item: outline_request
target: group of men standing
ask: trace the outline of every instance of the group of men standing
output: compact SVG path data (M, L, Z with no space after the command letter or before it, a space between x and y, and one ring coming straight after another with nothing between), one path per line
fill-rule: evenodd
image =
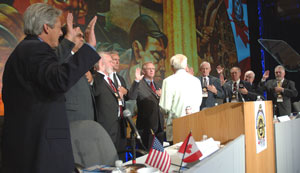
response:
M279 116L291 113L291 97L296 97L298 93L295 87L295 83L284 78L285 71L283 66L276 66L275 71L276 80L265 81L270 76L268 71L264 74L260 84L254 87L251 83L240 79L241 71L237 66L230 69L231 80L221 84L220 79L210 75L211 69L210 64L206 61L201 63L200 68L202 75L198 78L189 73L186 56L181 54L174 55L170 60L171 68L174 74L164 79L162 85L153 79L155 78L157 64L151 61L143 62L142 67L135 70L135 78L129 90L123 77L117 74L120 66L120 58L116 50L95 49L96 43L94 29L96 18L92 19L83 35L79 27L73 28L73 18L70 14L67 19L67 32L62 41L58 44L58 38L62 35L60 19L61 11L43 3L39 3L29 6L24 15L24 25L26 37L16 48L7 61L3 77L3 99L5 107L5 117L3 139L3 170L8 173L15 172L72 172L74 168L74 162L71 145L69 127L69 122L88 119L98 121L109 134L116 148L122 151L126 146L126 128L127 124L123 114L127 100L136 100L137 110L137 119L136 124L144 145L149 149L153 141L152 132L162 144L164 140L164 114L168 115L166 122L166 135L167 141L172 141L172 120L216 105L218 98L228 102L254 101L258 96L263 97L262 91L267 90L269 99L277 106ZM165 37L160 33L153 36L156 42L166 47L167 41ZM133 53L137 54L143 45L136 42L136 48ZM153 41L152 37L148 36L144 40ZM86 43L82 40L85 33ZM89 72L94 66L94 73Z

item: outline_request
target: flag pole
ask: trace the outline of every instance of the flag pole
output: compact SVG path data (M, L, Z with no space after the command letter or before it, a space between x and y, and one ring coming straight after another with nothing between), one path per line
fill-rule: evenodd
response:
M181 170L184 157L187 147L187 145L188 145L191 133L191 130L188 136L189 136L189 137L185 146L184 152L182 157L181 162L179 169L179 173L180 171Z

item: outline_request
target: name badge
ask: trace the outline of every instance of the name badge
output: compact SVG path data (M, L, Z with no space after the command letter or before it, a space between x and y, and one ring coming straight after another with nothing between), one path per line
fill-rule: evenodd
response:
M208 93L207 88L203 88L202 93L202 97L208 97Z
M237 93L233 93L231 100L232 103L238 102L237 98L237 94L236 96Z
M281 94L278 94L277 97L277 102L283 102L283 98Z

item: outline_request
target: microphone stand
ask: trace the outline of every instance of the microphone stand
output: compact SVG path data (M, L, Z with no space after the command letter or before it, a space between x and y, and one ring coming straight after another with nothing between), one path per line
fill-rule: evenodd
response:
M131 135L130 133L131 138L132 152L133 157L132 160L132 164L136 164L136 143L135 138L136 140L136 133L135 135L134 130L131 130Z
M245 102L245 100L240 92L237 93L240 95L240 96L242 100L242 102Z

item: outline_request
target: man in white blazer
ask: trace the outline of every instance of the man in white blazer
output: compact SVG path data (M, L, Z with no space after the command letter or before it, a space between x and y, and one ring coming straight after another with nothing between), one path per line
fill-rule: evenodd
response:
M166 131L167 141L173 141L173 137L172 120L176 118L184 116L191 113L198 112L202 101L202 89L200 80L192 75L186 72L187 64L187 57L181 54L177 54L171 58L170 62L172 69L175 73L163 80L162 88L162 92L159 105L163 109L169 114L166 125Z

